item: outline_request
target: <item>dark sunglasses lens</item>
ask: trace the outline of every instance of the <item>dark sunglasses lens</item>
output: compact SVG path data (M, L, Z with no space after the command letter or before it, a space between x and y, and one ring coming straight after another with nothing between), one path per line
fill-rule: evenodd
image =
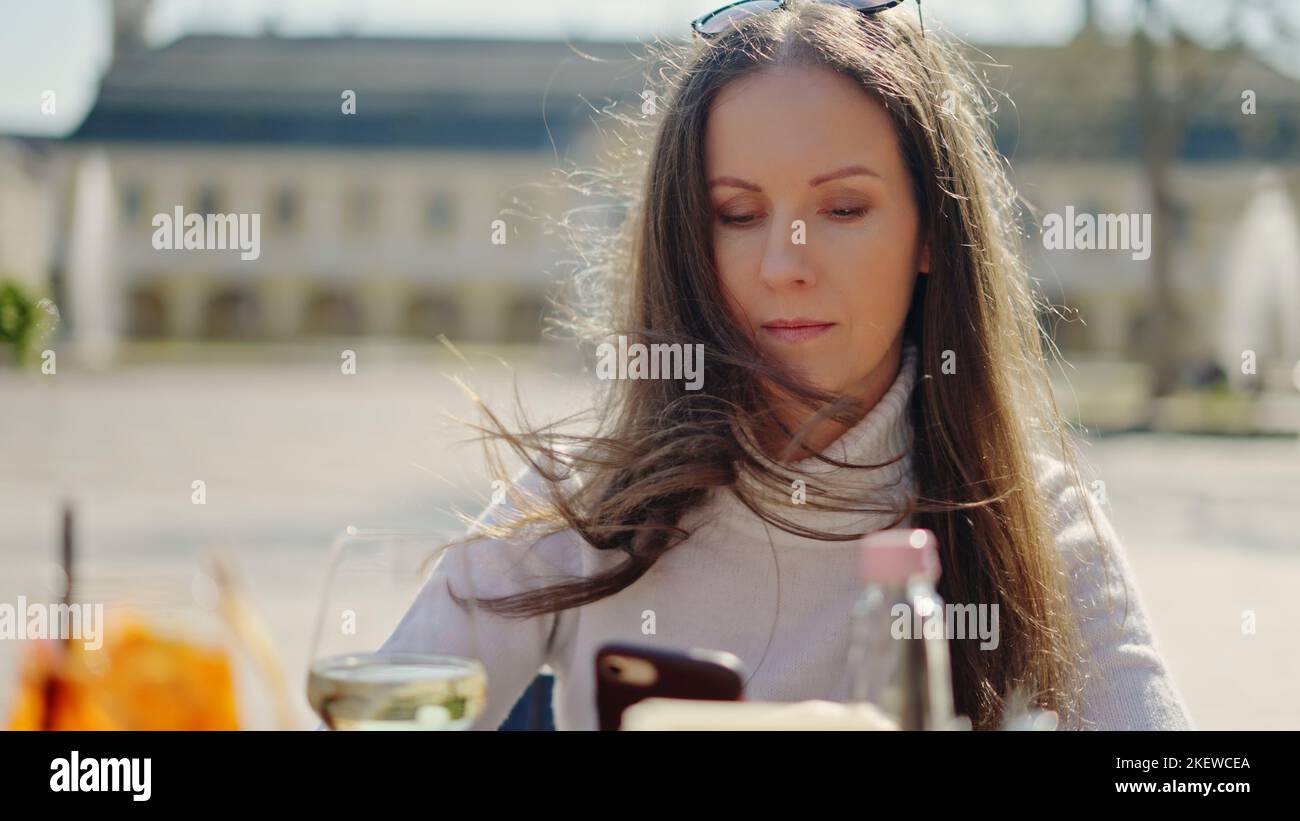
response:
M885 9L899 4L900 0L823 0L823 2L830 2L834 4L848 7L858 11L871 12Z
M723 33L742 20L754 15L769 12L780 6L782 0L754 0L722 9L709 16L697 26L697 31L708 36Z

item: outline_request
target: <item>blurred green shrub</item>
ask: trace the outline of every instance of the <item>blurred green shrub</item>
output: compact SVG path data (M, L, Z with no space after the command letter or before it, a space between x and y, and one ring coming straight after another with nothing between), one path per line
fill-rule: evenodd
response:
M11 351L9 359L19 365L27 363L46 315L34 297L18 282L0 278L0 347L7 348Z

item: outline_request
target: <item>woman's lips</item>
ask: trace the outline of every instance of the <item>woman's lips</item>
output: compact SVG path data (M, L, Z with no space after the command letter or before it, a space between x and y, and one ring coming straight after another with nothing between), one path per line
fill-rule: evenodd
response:
M801 342L813 339L820 336L834 327L834 323L810 325L793 327L789 326L763 326L763 330L773 337L784 342Z

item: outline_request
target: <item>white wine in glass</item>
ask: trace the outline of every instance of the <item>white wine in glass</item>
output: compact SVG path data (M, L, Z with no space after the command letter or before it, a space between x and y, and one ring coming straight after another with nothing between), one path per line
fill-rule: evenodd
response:
M309 672L308 695L312 707L330 728L342 730L465 730L471 726L486 702L486 673L478 662L450 656L406 654L363 654L326 657L316 661Z
M437 534L382 530L361 530L349 526L334 542L315 630L307 679L308 702L327 728L339 730L468 730L483 711L487 698L486 668L475 658L477 645L474 635L440 636L456 654L387 651L385 641L433 573L432 553L444 539Z

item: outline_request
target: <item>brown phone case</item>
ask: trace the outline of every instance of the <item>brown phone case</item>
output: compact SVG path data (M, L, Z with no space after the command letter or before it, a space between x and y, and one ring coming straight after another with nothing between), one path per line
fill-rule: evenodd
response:
M694 649L683 651L666 650L628 643L608 643L600 647L596 655L596 698L600 730L619 730L623 710L646 698L657 697L713 700L743 700L744 666L738 657L726 651Z

